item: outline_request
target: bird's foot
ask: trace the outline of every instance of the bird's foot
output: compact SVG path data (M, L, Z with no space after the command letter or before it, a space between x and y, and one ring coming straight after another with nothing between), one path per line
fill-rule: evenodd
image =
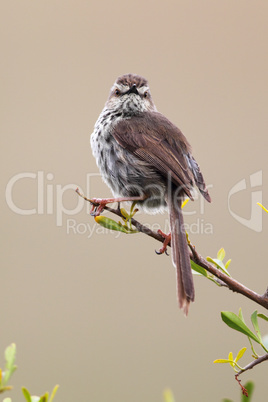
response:
M92 208L90 212L90 215L95 216L93 217L99 216L104 209L107 204L112 203L116 200L112 198L103 198L105 199L99 198L93 198L90 200L92 203Z
M107 204L116 202L121 203L119 202L131 201L135 202L144 200L148 197L144 196L135 196L131 197L127 197L109 198L93 198L89 200L92 204L92 208L90 212L91 215L95 217L100 215L100 214L103 210Z
M169 245L171 238L171 233L167 234L166 234L162 231L159 228L158 232L164 239L163 246L158 250L159 251L155 250L156 254L160 255L164 253L167 255L169 255L167 251L167 246Z

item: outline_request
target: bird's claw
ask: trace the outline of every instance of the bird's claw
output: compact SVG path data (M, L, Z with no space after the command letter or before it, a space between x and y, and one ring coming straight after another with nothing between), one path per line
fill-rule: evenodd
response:
M168 256L169 255L167 251L167 246L169 245L171 237L171 234L166 234L159 229L158 232L164 239L163 245L162 248L159 249L159 251L155 251L157 255L160 255L164 253Z
M92 209L91 207L90 215L94 217L99 216L100 214L103 210L107 203L108 202L100 202L98 203L99 205L92 204ZM94 201L95 203L95 200Z
M162 249L162 247L159 251L155 250L155 253L158 255L160 255L164 253L168 256L169 256L169 253L168 253L166 248L163 252Z

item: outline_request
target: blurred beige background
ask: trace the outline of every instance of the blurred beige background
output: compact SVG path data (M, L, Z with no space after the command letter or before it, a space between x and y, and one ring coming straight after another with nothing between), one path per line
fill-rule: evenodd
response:
M196 276L196 302L192 306L187 320L177 307L174 271L169 257L156 255L153 250L160 246L144 235L122 235L102 233L72 189L76 186L93 196L106 196L110 194L100 178L89 145L90 134L116 76L133 71L148 78L154 100L159 110L180 127L189 140L211 190L213 203L203 210L199 200L187 206L191 240L203 255L215 256L220 247L226 247L227 258L232 258L230 269L233 276L259 293L263 293L268 283L266 260L268 216L259 212L254 196L268 206L267 182L268 76L268 4L266 0L208 1L116 1L24 0L16 1L2 0L0 5L1 31L1 274L0 302L1 306L0 367L3 367L3 351L8 344L16 341L18 370L12 378L14 401L23 401L20 386L27 386L33 394L41 394L60 383L56 401L123 402L162 401L163 389L170 387L178 401L221 401L224 396L239 401L239 390L229 366L212 365L214 359L227 356L231 349L235 354L242 346L249 346L247 339L222 324L220 310L237 311L242 306L247 322L254 309L264 310L244 298ZM267 368L264 364L243 376L243 382L250 377L256 381L255 401L263 401L267 391ZM165 226L166 216L140 216L142 222ZM228 209L228 193L242 180L232 197ZM245 365L250 361L250 349L241 362ZM239 216L247 220L249 227L239 221Z

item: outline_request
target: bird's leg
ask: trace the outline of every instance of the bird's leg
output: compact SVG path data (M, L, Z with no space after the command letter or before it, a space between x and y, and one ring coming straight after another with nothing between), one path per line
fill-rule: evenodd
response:
M142 201L146 199L148 197L146 196L134 196L132 197L128 197L108 198L93 198L90 200L93 204L90 214L93 216L98 216L103 210L107 204L116 202L121 203L119 202L130 201Z
M120 202L118 202L117 209L119 212L120 210Z
M155 250L156 254L160 255L161 254L166 253L164 254L168 255L167 248L168 244L170 243L171 237L171 233L167 234L166 234L162 231L159 228L158 232L164 239L163 245L162 248L158 249L160 250L158 251Z

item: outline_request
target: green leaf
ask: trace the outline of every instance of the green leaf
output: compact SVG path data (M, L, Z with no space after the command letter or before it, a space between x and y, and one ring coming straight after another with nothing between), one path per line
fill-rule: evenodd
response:
M260 343L262 342L261 334L258 322L257 314L257 310L256 310L252 313L251 318L251 320L255 330L259 339Z
M245 322L243 315L242 310L240 307L239 310L238 316L243 322L244 324Z
M134 201L131 206L130 211L130 217L132 218L136 213L139 209L138 208L134 209L137 203L137 201Z
M212 277L208 276L209 281L210 280L218 286L221 287L222 285L217 281L218 280L213 278L215 277Z
M121 214L125 217L123 218L129 219L130 216L129 215L125 209L124 208L120 208L120 210Z
M221 313L222 320L230 327L242 333L251 338L256 342L260 344L260 340L258 338L246 325L237 315L231 312L226 311Z
M32 402L31 396L29 392L26 388L22 387L22 391L25 398L27 402Z
M13 367L15 361L16 349L16 345L13 343L5 349L5 353L6 367L7 368L9 369Z
M244 395L242 395L242 397L241 402L250 402L252 399L252 397L254 389L254 383L252 381L248 381L245 385L246 390L247 388L248 393L248 397L247 397Z
M225 359L217 359L212 362L214 363L231 363L232 361L233 360Z
M258 313L257 316L267 321L268 321L268 317L266 315L262 313Z
M10 379L10 378L15 370L16 370L17 367L15 366L11 367L13 368L7 369L6 370L4 373L4 377L2 382L4 386L5 385L6 385Z
M236 362L240 359L241 359L247 349L246 347L245 347L241 349L238 353L235 359L235 363Z
M163 394L164 398L164 402L175 402L175 401L172 391L170 389L166 389Z
M226 398L221 401L223 402L233 402L233 400L227 399Z
M212 259L211 257L207 257L207 261L208 261L214 264L220 269L227 275L230 276L230 275L222 261L218 259Z
M225 252L224 248L222 248L218 251L217 255L217 259L221 261L223 261L223 260L225 256Z
M229 352L228 359L230 363L231 367L234 367L234 362L233 364L234 360L232 352Z
M47 391L44 395L45 396L40 397L44 399L43 400L41 399L40 398L40 402L48 402L49 394Z
M17 366L14 365L16 353L16 345L13 343L5 349L5 358L6 362L5 369L5 375L3 381L3 385L6 385L14 371L16 370Z
M267 334L263 336L263 347L266 349L264 350L268 350L268 334Z
M208 277L208 274L206 270L202 267L197 264L191 260L191 268L196 272L201 275L206 276L204 277Z
M101 216L95 216L95 221L102 226L110 230L113 230L122 232L127 234L132 233L136 233L139 231L129 229L124 226L119 222L117 222L107 217L99 215Z
M231 259L230 259L226 262L225 267L227 270L231 262Z
M5 402L12 402L11 398L6 398L2 401Z
M56 385L53 390L50 397L49 402L52 402L59 387L59 385Z
M40 397L39 401L37 402L47 402L48 400L48 394L47 392L44 396Z
M242 321L245 325L246 325L243 315L242 310L240 307L239 310L238 316ZM253 346L252 341L250 338L251 337L248 337L249 343L250 341L251 349L253 353L256 357L257 359L257 356Z

